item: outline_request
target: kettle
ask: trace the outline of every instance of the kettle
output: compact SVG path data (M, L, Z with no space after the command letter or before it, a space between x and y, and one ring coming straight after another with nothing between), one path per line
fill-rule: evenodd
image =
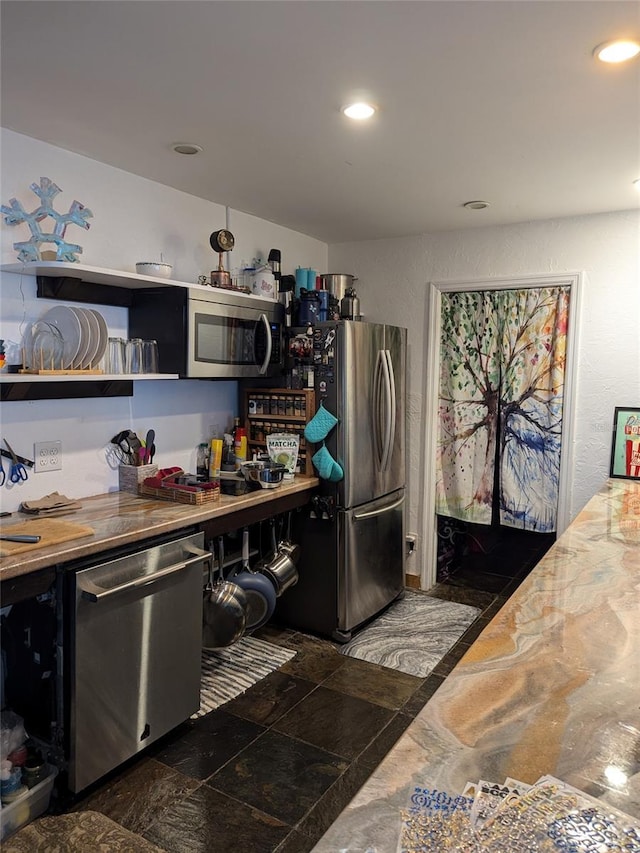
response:
M340 312L341 318L345 319L356 320L360 319L360 301L353 287L348 287L346 290L345 295L342 299L340 305Z

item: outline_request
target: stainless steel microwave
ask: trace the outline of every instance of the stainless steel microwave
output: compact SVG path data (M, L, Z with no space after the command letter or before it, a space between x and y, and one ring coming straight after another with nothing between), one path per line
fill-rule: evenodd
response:
M283 355L283 308L281 303L259 297L215 288L187 288L168 286L133 291L133 303L129 310L129 336L158 340L159 372L176 373L185 378L245 379L276 375L281 370Z

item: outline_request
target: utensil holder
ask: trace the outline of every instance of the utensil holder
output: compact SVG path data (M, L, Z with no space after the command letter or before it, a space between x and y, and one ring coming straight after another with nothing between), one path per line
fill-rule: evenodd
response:
M122 491L132 492L138 495L139 487L147 477L155 476L158 472L158 467L155 463L138 466L124 465L119 466L119 490Z

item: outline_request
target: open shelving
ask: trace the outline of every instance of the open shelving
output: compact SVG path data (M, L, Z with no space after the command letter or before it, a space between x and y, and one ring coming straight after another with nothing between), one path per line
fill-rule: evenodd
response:
M160 285L207 289L203 286L140 275L130 272L112 270L69 262L37 261L38 262L2 264L0 270L8 273L35 276L37 280L37 297L127 307L131 302L131 290ZM0 401L36 400L93 397L132 396L134 381L176 380L180 377L176 374L72 374L46 375L6 373L0 375Z

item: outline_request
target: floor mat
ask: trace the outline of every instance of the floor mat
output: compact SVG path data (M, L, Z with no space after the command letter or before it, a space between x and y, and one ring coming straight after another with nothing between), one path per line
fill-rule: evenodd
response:
M252 637L245 637L233 645L213 651L202 651L201 705L199 711L191 717L196 720L223 704L238 696L295 656L296 652Z
M434 598L425 593L407 589L403 598L395 602L380 616L374 620L339 650L342 654L421 677L426 677L462 635L480 613L478 608Z

